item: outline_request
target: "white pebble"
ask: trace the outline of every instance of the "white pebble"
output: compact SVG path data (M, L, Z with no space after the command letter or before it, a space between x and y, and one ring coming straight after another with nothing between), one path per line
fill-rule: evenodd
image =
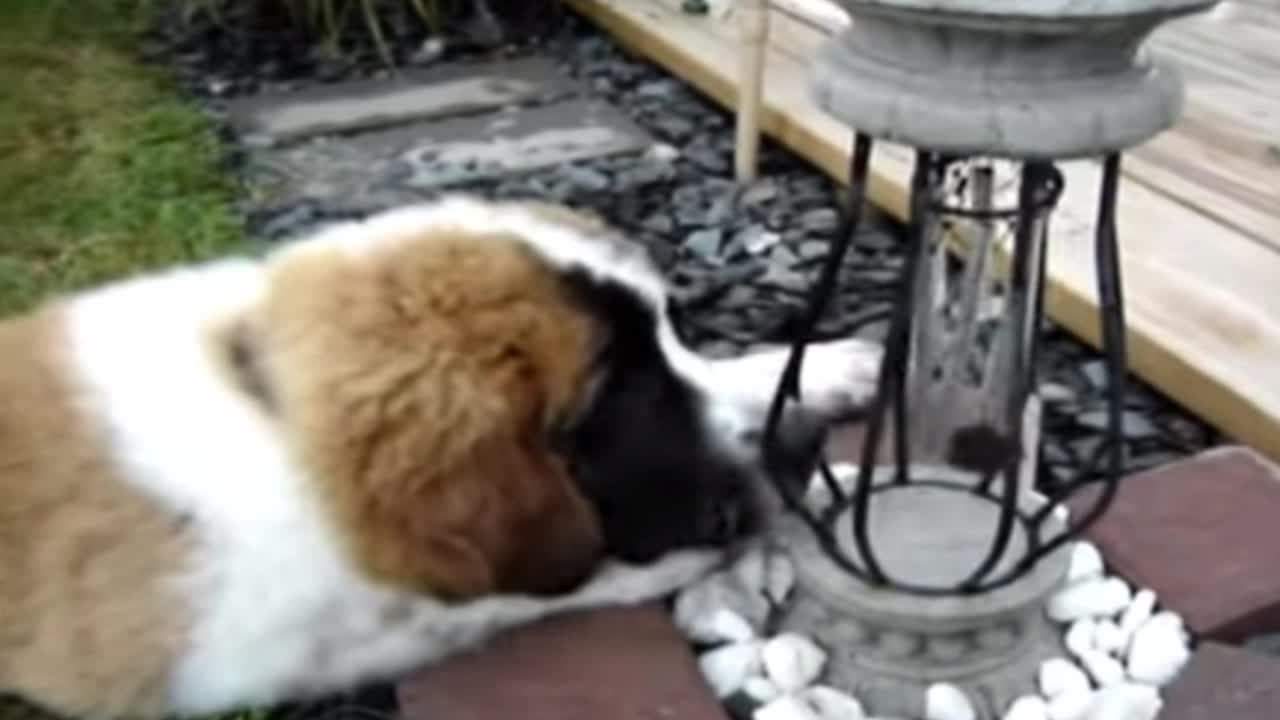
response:
M1099 650L1090 649L1079 658L1081 663L1092 678L1097 686L1104 687L1115 685L1124 682L1126 678L1125 667L1116 659Z
M1135 594L1134 598L1121 616L1118 626L1123 637L1122 652L1126 652L1135 632L1153 615L1157 597L1154 591L1150 589L1143 589Z
M1068 584L1074 584L1079 582L1101 578L1104 572L1104 565L1101 553L1093 543L1086 541L1076 541L1072 548L1068 568L1066 580Z
M760 255L770 250L780 242L782 237L779 233L767 231L762 231L758 232L751 232L746 238L743 244L748 253L755 255Z
M1049 700L1047 709L1050 720L1082 720L1091 707L1094 692L1086 687L1082 690L1073 690L1057 696Z
M1077 394L1070 388L1062 384L1049 381L1043 381L1038 386L1037 391L1041 398L1046 403L1059 403L1073 401Z
M790 695L783 695L756 709L752 715L753 720L822 720L815 710L796 696Z
M769 679L761 675L753 675L746 678L742 684L741 689L745 694L757 702L763 704L771 701L782 695L782 691Z
M1048 706L1043 698L1033 695L1018 697L1009 707L1003 716L1001 720L1049 720Z
M1153 687L1130 683L1124 683L1100 689L1094 696L1088 716L1088 720L1155 720L1161 711L1163 703L1157 690Z
M1130 588L1122 579L1115 577L1108 577L1082 581L1068 586L1051 596L1047 603L1047 612L1050 618L1058 622L1067 623L1083 618L1095 618L1109 617L1120 613L1129 603L1132 596Z
M1064 636L1063 642L1070 653L1076 658L1094 647L1094 638L1096 634L1097 622L1089 618L1083 618L1071 624Z
M820 472L815 472L811 477L806 491L805 502L811 509L822 510L829 506L834 499L827 481ZM847 494L853 490L859 473L859 466L851 463L837 463L830 467L832 477L841 492Z
M1105 620L1097 623L1093 633L1092 644L1093 648L1113 656L1121 654L1127 645L1127 639L1117 623L1110 620Z
M1162 688L1179 673L1191 656L1182 619L1176 613L1165 611L1156 614L1136 630L1129 648L1126 664L1129 675L1133 680Z
M927 688L925 696L925 705L924 720L977 720L977 712L968 697L956 686L946 683L934 683Z
M715 638L710 642L744 642L755 638L756 634L748 621L737 613L726 608L719 608L712 611L702 629L707 637Z
M665 162L669 162L674 160L680 156L680 150L672 145L665 143L654 143L647 151L650 156L658 160Z
M806 689L803 694L803 698L814 708L823 720L865 720L865 710L861 702L851 695L832 687L823 685L815 685Z
M759 641L749 641L721 646L704 653L698 659L698 664L704 678L718 698L725 698L741 687L749 676L759 673L761 666L761 645Z
M1065 658L1058 657L1045 660L1040 666L1038 676L1038 688L1041 694L1051 700L1062 695L1072 693L1089 692L1090 684L1087 676L1083 670Z
M766 559L765 572L765 594L775 605L781 605L786 601L794 586L796 577L794 565L789 557L779 553L774 553Z
M441 36L430 36L424 40L411 57L413 62L417 63L426 64L431 63L443 56L446 50L446 42Z
M722 570L679 592L676 597L673 611L674 623L687 638L697 643L716 644L727 642L742 642L755 637L769 611L768 603L758 591L747 588L735 574Z
M746 552L733 564L732 572L745 587L754 592L764 592L766 577L766 565L767 559L765 550L761 546L757 545Z
M809 638L797 633L782 633L772 638L764 645L761 656L766 675L784 692L798 692L815 681L821 672L826 660L826 653Z

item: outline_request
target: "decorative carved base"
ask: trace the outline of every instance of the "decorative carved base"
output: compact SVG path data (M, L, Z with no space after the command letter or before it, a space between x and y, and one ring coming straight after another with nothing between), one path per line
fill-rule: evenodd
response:
M860 697L873 715L923 717L925 689L934 682L952 683L967 694L982 720L997 720L1016 697L1034 692L1038 667L1047 658L1064 655L1059 632L1044 614L1045 599L1064 582L1070 556L1066 546L1046 557L1020 579L986 593L974 595L926 595L874 587L845 571L820 549L811 532L798 523L784 522L778 544L789 552L797 570L797 593L780 621L780 628L813 636L829 653L826 682ZM994 528L992 502L964 492L917 486L905 486L873 495L869 533L882 569L894 579L932 585L961 581L976 567L987 551ZM995 570L997 575L1017 558L1024 557L1028 538L1021 524L1016 524L1014 538ZM1052 515L1047 521L1046 537L1054 537L1062 528L1062 520ZM850 529L840 537L848 552L857 557ZM1040 501L1027 497L1022 511L1033 512Z
M802 591L782 621L782 629L816 636L829 653L825 683L856 695L877 716L913 718L924 717L925 689L933 682L953 683L967 694L982 720L1000 719L1015 698L1036 692L1036 672L1043 660L1064 655L1058 630L1051 626L1040 612L1031 612L1021 623L1014 621L960 637L952 635L907 634L892 630L879 632L863 627ZM886 656L895 656L885 663Z

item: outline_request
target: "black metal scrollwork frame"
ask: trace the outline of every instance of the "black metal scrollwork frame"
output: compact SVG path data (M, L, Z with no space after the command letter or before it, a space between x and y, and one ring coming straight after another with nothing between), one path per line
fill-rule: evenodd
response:
M974 209L943 200L948 171L974 159L918 150L912 177L907 244L875 395L868 413L864 447L853 492L841 488L824 456L817 467L833 501L816 510L804 501L805 490L779 481L776 486L788 510L798 515L816 536L820 547L843 569L870 584L922 595L974 594L993 590L1023 577L1041 559L1080 534L1102 515L1113 499L1124 464L1122 433L1126 370L1124 312L1115 216L1120 154L1104 157L1095 237L1095 248L1102 345L1109 377L1106 395L1108 463L1100 478L1081 477L1046 490L1048 502L1032 513L1019 508L1018 469L1022 454L1015 433L980 433L969 440L992 448L1007 443L976 484L912 476L907 378L911 355L914 286L928 225L946 220L1004 221L1013 224L1013 241L1007 281L1009 303L1033 303L1024 342L1013 346L1005 428L1020 428L1027 398L1035 391L1039 328L1044 306L1047 222L1063 188L1063 177L1051 160L1024 160L1020 165L1017 207ZM999 516L986 557L965 580L950 586L925 585L885 574L868 533L872 495L909 484L928 485L973 494L999 506ZM799 380L807 346L814 340L819 320L839 289L840 270L862 220L873 142L868 135L857 133L851 162L847 205L841 227L811 289L803 315L797 321L789 358L773 399L762 440L766 458L773 458L777 428L786 403L800 401ZM1046 537L1046 520L1055 507L1083 488L1101 483L1102 487L1087 507L1051 537ZM893 422L892 481L878 482L873 479L887 420ZM1027 539L1025 552L998 574L994 572L1008 548L1016 524L1020 523ZM837 538L837 522L851 518L854 552Z

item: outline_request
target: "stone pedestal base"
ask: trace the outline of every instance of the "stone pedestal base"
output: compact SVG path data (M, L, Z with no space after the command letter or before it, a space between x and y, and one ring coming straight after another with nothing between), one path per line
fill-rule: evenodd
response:
M1014 699L1034 691L1038 667L1047 658L1064 655L1059 632L1044 615L1044 600L1064 582L1070 555L1065 548L1048 555L1020 579L984 593L972 595L929 595L872 586L852 575L825 554L809 529L790 519L781 528L779 544L789 552L797 571L797 593L780 622L781 628L812 636L830 653L825 682L859 696L873 716L924 717L925 691L933 682L951 683L965 692L983 720L998 720ZM930 586L958 584L977 568L989 547L998 508L990 501L961 490L922 485L893 487L872 495L869 530L870 542L885 573L896 580ZM1024 556L1030 539L1021 523L1017 523L1012 541L991 575L996 578ZM858 558L848 521L844 535L837 535L851 557ZM1045 538L1055 537L1063 525L1056 515L1046 520ZM1027 497L1021 510L1033 513L1039 502Z
M1036 693L1036 672L1042 661L1054 657L1065 657L1059 630L1046 621L1042 613L1030 612L1022 623L1014 620L1002 627L978 632L961 641L925 633L916 635L883 633L877 638L858 629L842 612L825 606L808 593L802 593L788 610L781 628L814 635L829 652L825 683L856 695L875 716L923 718L926 688L934 682L950 682L965 692L983 720L1000 719L1014 698ZM903 653L891 664L877 662L876 654ZM935 655L926 657L919 647L933 646ZM951 653L959 657L949 662L937 662ZM910 671L896 666L916 662ZM920 657L907 656L907 651L918 653Z

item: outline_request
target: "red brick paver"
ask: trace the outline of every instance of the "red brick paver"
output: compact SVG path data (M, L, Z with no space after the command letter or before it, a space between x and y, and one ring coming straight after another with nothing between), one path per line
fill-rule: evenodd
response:
M692 653L661 606L601 610L556 618L503 635L489 646L421 672L400 684L400 704L404 720L699 720L725 720L726 715L701 678Z
M1275 720L1280 717L1280 659L1214 643L1205 643L1199 647L1189 664L1166 690L1164 708L1157 720Z
M1182 614L1192 630L1209 639L1234 643L1251 634L1280 631L1280 467L1245 448L1232 447L1210 450L1193 458L1125 478L1108 513L1088 532L1115 571L1136 585L1155 589L1163 605ZM1070 503L1079 511L1091 502L1092 493L1082 493Z

